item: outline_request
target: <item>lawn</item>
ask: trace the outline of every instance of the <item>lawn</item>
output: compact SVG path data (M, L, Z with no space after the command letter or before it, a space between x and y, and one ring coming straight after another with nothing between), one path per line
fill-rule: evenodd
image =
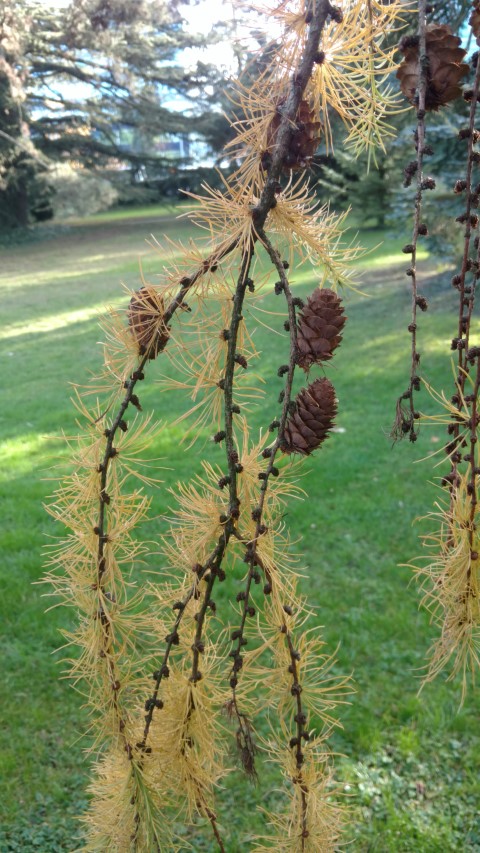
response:
M417 444L393 445L388 436L397 397L407 385L410 340L408 332L410 297L401 248L409 236L365 231L358 238L372 252L361 261L363 293L345 293L347 317L343 343L328 371L339 396L338 430L307 464L308 473L302 483L310 498L290 506L287 520L295 538L301 534L302 563L308 576L303 583L332 651L338 645L339 671L353 673L356 691L349 705L339 709L343 728L333 736L337 773L350 810L349 849L359 853L443 853L480 850L479 696L471 693L459 711L460 685L440 679L418 694L419 675L435 633L425 613L418 611L419 596L406 564L420 552L417 518L428 512L437 496L433 460L422 461L444 441L440 427L423 427ZM139 282L139 257L146 277L162 269L162 255L145 244L150 233L188 240L195 232L170 209L149 210L125 217L114 214L74 223L59 235L49 231L46 240L2 250L0 280L3 325L0 336L3 381L0 417L0 490L3 522L0 543L3 558L0 568L3 678L0 759L1 798L0 851L70 851L78 846L77 814L85 807L88 767L80 735L87 724L80 697L62 677L59 628L71 625L72 615L59 608L45 612L50 602L35 583L42 575L42 550L53 527L42 505L52 488L52 467L63 448L57 436L75 429L68 382L82 382L101 365L99 315L106 306L125 301L122 283L135 288ZM454 296L448 274L437 272L434 259L423 256L425 294L431 309L419 318L423 374L438 389L451 379L449 341L453 334ZM230 779L221 798L220 821L225 825L230 853L248 851L247 833L263 826L253 804L275 796L276 780L268 768L261 768L259 789ZM168 446L152 447L152 456L167 456L170 470L161 473L165 482L155 496L149 537L162 534L170 500L165 489L199 469L200 447L188 452L179 444L184 426L178 425L167 432ZM267 387L267 404L273 407L282 383L275 371L285 360L285 336L271 334L258 324L256 342ZM172 419L184 410L184 400L172 392L161 396L156 380L164 369L160 363L152 365L141 396L145 410L155 406L160 417ZM304 268L291 274L298 295L305 296L316 286L311 272ZM264 308L278 308L274 293L265 295ZM431 409L433 404L422 390L418 408ZM194 850L212 850L198 841Z

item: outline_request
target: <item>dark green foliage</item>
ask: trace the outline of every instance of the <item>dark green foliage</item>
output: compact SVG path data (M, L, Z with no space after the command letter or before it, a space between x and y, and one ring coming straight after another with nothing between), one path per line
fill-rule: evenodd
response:
M51 819L52 800L38 793L36 805L33 811L22 817L11 826L5 826L0 829L0 848L3 853L47 853L63 853L63 851L72 849L73 843L77 849L81 841L80 829L77 817L85 808L87 803L82 788L83 778L80 774L76 774L73 780L77 787L76 791L72 783L71 797L62 814L58 815L53 823Z
M391 207L393 175L391 173L391 158L380 152L376 164L372 162L368 170L367 165L367 154L356 158L347 150L338 149L329 154L319 152L315 157L312 169L315 188L321 201L330 203L335 209L344 210L350 207L362 213L362 223L384 228L386 223L386 218Z
M431 15L432 19L441 23L448 23L452 28L455 31L467 22L472 10L472 4L471 0L442 0L442 2L437 4L432 4L432 11Z
M428 245L430 250L438 252L441 257L453 260L459 253L464 229L454 221L462 208L463 199L453 191L456 182L465 176L467 141L459 139L459 132L467 123L468 106L460 100L454 106L454 110L442 112L439 116L429 117L427 129L427 141L433 153L425 157L424 174L435 179L435 190L423 193L422 206L422 220L428 227ZM416 157L411 128L404 128L396 140L389 156L389 200L386 223L393 228L398 228L399 223L405 223L406 228L411 228L413 199L415 194L416 175L409 186L405 186L405 167Z
M52 215L48 175L49 166L59 161L89 168L131 166L131 173L156 180L169 174L172 161L155 141L193 132L217 150L226 142L227 124L218 107L223 81L222 72L201 62L188 72L177 63L177 53L184 48L204 45L209 39L185 33L179 4L161 0L133 3L122 0L73 0L64 7L52 7L29 0L6 0L0 13L0 175L2 198L0 205L0 226L23 225ZM164 104L176 92L183 106L178 111Z
M13 149L10 156L1 157L1 167L4 171L0 186L1 191L0 210L0 228L10 228L18 226L27 226L33 221L44 221L53 217L53 209L51 204L52 190L49 185L46 171L40 167L34 155L22 152L18 153Z
M16 225L26 226L33 219L43 220L51 217L50 192L45 177L46 165L39 157L32 143L25 114L24 103L23 72L20 65L21 43L15 29L15 19L7 3L0 18L0 229Z

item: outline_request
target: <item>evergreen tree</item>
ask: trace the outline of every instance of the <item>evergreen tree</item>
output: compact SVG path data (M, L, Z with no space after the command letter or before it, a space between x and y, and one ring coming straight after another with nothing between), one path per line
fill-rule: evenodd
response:
M165 155L154 150L152 142L159 135L195 132L204 136L213 146L218 139L223 142L221 128L224 120L214 106L222 80L221 72L201 62L187 71L177 63L178 52L185 48L205 45L208 40L186 33L178 4L159 0L132 3L128 0L72 0L63 8L53 8L33 0L6 0L0 22L0 127L3 182L17 185L17 196L21 209L16 216L17 222L26 222L32 207L33 182L40 166L33 147L41 159L71 161L89 167L122 162L137 168L167 163ZM166 106L171 99L174 92L186 105L182 111Z
M0 13L0 191L1 195L0 214L0 225L4 227L15 224L26 225L32 212L36 211L39 218L46 218L49 214L49 192L45 177L46 164L35 150L31 140L25 109L24 71L21 60L23 46L21 32L17 27L12 5L7 3Z

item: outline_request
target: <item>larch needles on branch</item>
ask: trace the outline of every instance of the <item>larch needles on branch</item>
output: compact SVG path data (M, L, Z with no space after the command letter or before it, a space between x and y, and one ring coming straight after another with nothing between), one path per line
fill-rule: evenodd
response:
M91 710L92 749L96 756L85 823L85 851L148 853L188 848L181 826L198 822L221 852L227 849L216 796L231 765L232 744L245 773L255 780L257 755L273 761L282 774L285 805L265 814L265 833L251 849L312 852L337 850L342 822L327 739L335 723L335 708L350 693L348 679L336 674L334 657L327 653L306 599L298 593L296 563L284 519L285 500L302 494L295 481L302 456L314 453L330 435L338 405L333 384L325 375L310 380L294 395L294 372L326 369L343 335L345 314L337 289L354 284L352 263L362 250L342 240L344 218L317 204L309 189L308 166L320 139L332 146L331 114L335 111L345 124L347 141L357 153L385 140L388 114L399 107L386 79L396 66L386 36L401 25L402 2L343 0L338 7L325 0L294 0L264 10L282 33L271 47L271 62L247 92L240 87L233 150L240 164L221 192L206 187L190 213L202 235L189 247L171 245L177 259L153 284L145 282L131 297L123 317L117 311L106 324L104 372L87 386L76 388L79 433L68 438L73 466L53 496L49 512L70 530L51 551L47 578L55 593L76 610L77 626L65 636L72 651L71 674ZM138 391L166 357L173 366L173 379L163 379L160 388L175 387L191 399L189 440L211 428L216 462L204 461L201 475L176 487L176 509L161 543L165 570L144 583L137 565L152 546L137 538L136 529L151 507L142 487L158 479L142 455L163 428L143 412ZM253 367L261 361L247 319L269 287L281 298L286 344L284 362L277 370L285 385L260 434L253 435L249 415L263 391ZM317 286L306 303L292 293L291 269L306 259L313 265ZM227 577L233 594L230 603L220 587Z
M417 32L404 38L401 45L405 58L397 73L402 90L416 111L417 125L415 136L416 158L405 167L405 187L416 180L413 240L402 249L412 260L407 272L412 284L412 315L408 330L411 335L411 366L409 386L397 401L397 414L392 434L396 439L408 434L411 441L417 441L419 424L434 424L446 430L441 463L447 467L439 478L440 496L433 511L428 516L435 529L422 538L427 555L418 558L412 566L421 586L423 605L428 609L439 632L431 647L423 683L430 681L447 668L450 679L460 673L462 680L461 702L466 696L468 675L474 678L480 663L480 550L478 503L480 400L480 347L472 342L477 280L480 274L479 225L480 186L478 175L480 131L476 127L478 102L480 94L480 64L475 53L470 68L459 39L446 24L439 24L429 20L432 8L420 0ZM463 209L451 226L463 229L463 246L459 268L450 281L458 296L454 311L451 350L453 354L453 386L450 393L436 391L420 374L420 354L417 347L418 323L417 311L427 311L427 299L418 292L416 260L418 239L428 236L428 224L422 217L423 194L435 188L435 178L424 173L424 162L433 152L427 141L428 115L443 109L461 95L469 105L468 122L457 134L465 146L465 171L455 182L451 192L464 201ZM437 413L428 415L417 409L413 398L422 388L422 381L437 406ZM480 17L478 0L474 0L470 17L471 37L480 45ZM463 91L460 84L470 76Z

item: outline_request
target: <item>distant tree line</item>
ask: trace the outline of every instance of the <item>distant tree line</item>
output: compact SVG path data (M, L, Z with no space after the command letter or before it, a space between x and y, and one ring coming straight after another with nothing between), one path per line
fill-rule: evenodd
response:
M55 163L73 162L89 169L102 168L113 162L131 167L132 172L172 163L153 149L153 141L158 134L188 134L194 129L215 151L223 146L228 125L219 108L219 92L223 91L225 82L220 71L201 62L187 71L178 64L178 54L183 48L204 46L209 40L188 33L182 23L181 6L165 0L72 0L65 7L54 8L34 0L4 0L0 12L0 224L26 224L31 217L46 218L50 204L49 167ZM163 106L170 99L175 92L188 106L180 111Z
M23 225L52 216L52 197L59 185L58 172L72 164L81 175L108 169L112 164L133 182L141 176L143 186L155 186L172 195L205 179L214 180L214 173L181 171L186 159L173 162L153 144L159 136L197 134L219 156L231 132L225 114L233 110L228 98L229 82L218 68L200 62L187 70L180 63L181 49L202 46L226 35L231 22L220 23L209 38L189 34L183 25L181 0L73 0L56 9L36 0L5 0L0 8L0 228ZM328 150L321 144L312 165L311 177L320 199L327 198L340 209L354 204L371 224L383 228L391 216L401 216L403 198L389 189L397 185L411 147L409 119L401 112L392 120L398 135L395 142L372 163L368 174L349 152ZM437 5L436 16L459 31L470 14L470 0L445 0ZM237 58L246 82L264 63L273 61L277 45L261 43L258 51L250 58L237 47ZM440 122L434 156L441 160L447 158L455 173L457 146ZM101 185L82 183L89 198L103 196L104 203L113 199ZM450 111L451 125L460 122L467 108L458 101ZM177 110L167 106L174 92L189 108ZM132 200L139 195L132 187Z

